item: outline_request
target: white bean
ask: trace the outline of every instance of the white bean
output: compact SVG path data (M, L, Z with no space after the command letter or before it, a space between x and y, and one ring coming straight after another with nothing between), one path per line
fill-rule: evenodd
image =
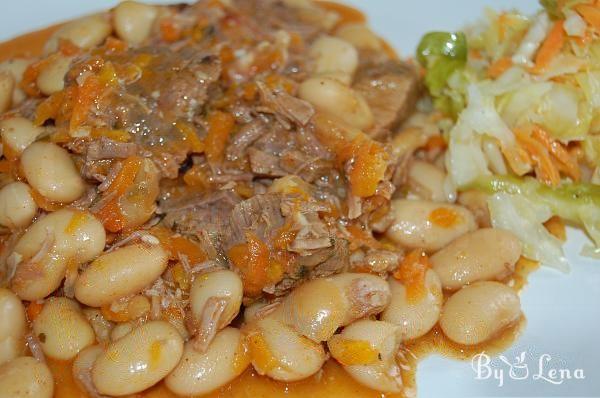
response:
M309 50L309 57L313 59L314 65L313 73L320 77L328 77L333 78L347 85L351 83L358 64L358 53L352 44L342 39L330 36L320 36L311 46Z
M20 104L26 97L25 93L18 87L22 79L23 74L26 69L33 61L29 59L19 58L14 58L0 63L0 72L7 72L11 74L14 80L14 87L12 97L12 106Z
M158 9L154 6L133 1L124 1L115 8L113 15L113 20L116 33L122 39L131 44L136 45L141 43L149 36L153 24L158 14Z
M351 23L347 24L344 24L337 28L334 35L352 44L358 49L373 50L378 51L382 49L382 43L380 38L366 25L359 23Z
M52 374L49 368L44 364L31 357L20 357L0 366L0 393L2 397L11 398L52 398L54 391L54 382Z
M387 282L378 276L368 274L352 273L343 273L332 277L315 279L307 282L294 289L284 300L276 312L285 323L293 328L299 333L317 342L328 340L339 327L346 325L360 318L379 313L388 305L391 295Z
M397 393L402 391L402 381L400 368L395 359L401 343L400 333L397 326L387 322L364 319L347 326L341 333L332 337L328 342L329 351L335 359L342 364L350 376L362 384L372 389L388 393Z
M16 358L24 353L25 349L25 341L26 323L25 310L20 299L9 289L0 288L0 324L0 365Z
M30 301L37 300L45 297L58 288L66 273L67 265L77 266L94 258L103 251L106 240L105 231L101 223L89 213L70 209L62 209L49 214L33 223L16 244L11 257L18 264L13 278L11 287L22 299Z
M461 236L433 255L430 259L433 268L439 276L444 289L455 290L473 282L487 280L501 280L514 272L515 265L521 254L521 244L517 237L509 231L499 229L485 228Z
M480 228L488 228L492 226L491 219L487 202L488 196L486 193L476 190L465 190L467 191L460 192L458 196L457 203L467 208L473 213Z
M374 119L373 114L366 101L358 92L338 81L330 78L311 78L300 84L298 92L299 97L309 102L319 110L347 124L352 127L363 130L368 128L373 125Z
M476 224L473 215L466 209L460 206L417 200L398 199L392 201L389 215L393 222L386 232L386 236L395 243L407 248L421 248L428 252L439 250L456 238L468 232L476 229Z
M36 84L42 93L48 96L64 89L64 80L65 76L69 70L73 58L60 55L57 54L51 61L50 63L41 70L36 80Z
M250 363L249 354L243 343L241 332L236 328L227 327L217 334L205 353L201 354L195 350L191 342L186 343L183 355L178 365L165 379L165 385L176 394L186 396L206 394L223 386L230 382L242 373Z
M82 313L78 304L73 300L63 297L53 297L45 302L40 313L34 320L32 329L34 334L38 339L45 354L49 357L60 360L69 360L73 358L84 348L94 343L95 339L94 331Z
M118 299L138 293L160 276L167 266L168 256L165 250L159 245L134 244L130 246L123 247L98 257L78 278L75 284L75 296L81 302L89 306L96 307L109 304Z
M85 184L68 152L56 144L47 142L35 142L27 147L22 153L21 160L23 171L30 185L37 191L46 198L52 201L64 203L69 203L80 197L85 192Z
M446 196L444 190L444 182L446 178L446 174L431 163L419 160L416 160L411 163L408 173L408 183L410 190L421 198L426 200L430 200L436 202L442 202L446 200Z
M169 374L178 364L183 352L183 340L175 328L165 321L151 321L138 327L122 338L110 344L107 348L95 361L92 371L92 380L98 392L105 395L120 396L137 393L151 387Z
M0 132L4 145L7 145L15 154L19 155L44 132L44 128L36 126L28 119L19 116L15 116L0 121Z
M30 188L27 184L20 182L13 182L6 185L0 189L0 224L11 229L20 228L28 226L36 214L38 207L31 194Z
M445 303L440 320L440 325L445 335L451 340L460 344L471 345L482 343L492 338L504 329L517 321L521 315L521 310L519 297L513 289L499 282L483 281L485 282L477 282L467 286L453 294Z
M233 271L227 270L220 270L199 275L194 280L190 290L190 301L191 313L199 327L197 339L197 347L202 351L210 342L217 330L224 328L236 317L239 312L243 296L243 284L239 275Z
M274 316L268 316L254 321L245 330L245 338L253 366L259 374L267 376L276 380L289 382L304 379L318 372L327 358L324 348L321 344L304 337L290 327L285 325Z
M44 50L46 54L54 52L58 50L59 39L69 40L78 47L84 49L90 49L102 43L111 32L112 28L107 15L102 14L98 14L81 18L67 23L55 32L46 43Z
M13 94L15 86L15 82L13 76L9 73L4 71L0 71L0 113L3 113L9 109L12 103Z
M398 326L403 341L417 338L427 333L438 321L442 306L443 297L441 284L438 275L432 270L428 270L425 276L424 296L414 297L407 296L406 287L398 281L392 278L389 281L392 296L390 304L382 313L381 320L389 322Z

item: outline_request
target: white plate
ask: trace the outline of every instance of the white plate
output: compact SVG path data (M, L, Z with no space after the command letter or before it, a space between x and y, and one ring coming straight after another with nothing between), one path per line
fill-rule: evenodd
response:
M433 355L420 363L417 375L419 397L538 397L600 397L600 262L582 258L577 254L586 238L581 232L570 229L566 252L572 266L572 272L566 275L547 269L541 269L533 274L521 295L523 308L527 321L525 331L516 343L503 355L512 363L524 352L523 363L510 374L511 367L498 359L494 359L490 368L496 376L485 378L487 367L481 366L481 378L478 380L470 362L458 362ZM421 35L430 30L455 30L481 16L485 6L501 9L516 7L531 13L539 7L535 0L416 0L348 0L368 14L373 27L405 56L411 56ZM2 40L43 26L114 5L117 1L33 0L17 0L3 5L1 13L0 36ZM552 377L552 369L566 369L561 373L565 378ZM500 375L503 375L503 385L499 386ZM574 377L583 375L584 379Z

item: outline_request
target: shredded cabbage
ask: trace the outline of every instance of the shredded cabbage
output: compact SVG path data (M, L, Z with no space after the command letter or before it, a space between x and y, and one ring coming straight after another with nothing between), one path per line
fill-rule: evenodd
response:
M596 246L585 248L583 252L596 257L600 256L600 185L600 152L600 40L592 18L581 5L587 3L582 0L559 1L541 0L542 10L530 18L514 11L498 12L487 10L483 20L458 33L437 32L426 35L419 46L417 58L425 70L425 81L434 101L434 105L454 123L447 131L448 150L444 159L448 173L445 189L458 191L475 187L491 194L489 203L494 225L510 229L522 239L528 256L564 270L566 263L560 247L560 242L547 232L542 224L550 216L557 215L584 228ZM534 173L543 183L531 178Z

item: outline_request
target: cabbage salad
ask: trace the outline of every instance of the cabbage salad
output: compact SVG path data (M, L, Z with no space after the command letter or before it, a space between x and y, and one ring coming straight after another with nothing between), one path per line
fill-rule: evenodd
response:
M489 194L488 205L494 227L511 230L522 240L526 257L563 270L569 270L562 248L562 241L550 233L543 224L552 217L560 217L564 222L583 227L594 243L585 245L581 254L600 259L600 104L600 0L541 0L541 11L530 17L514 11L502 12L487 10L483 20L456 33L430 32L423 37L417 49L417 59L425 71L425 82L436 109L451 119L445 131L448 148L445 161L448 174L447 188L449 195L468 189L482 190Z

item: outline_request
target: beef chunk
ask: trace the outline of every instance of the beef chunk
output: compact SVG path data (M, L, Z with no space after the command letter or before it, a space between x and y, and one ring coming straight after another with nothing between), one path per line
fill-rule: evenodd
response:
M420 91L420 82L418 73L415 67L409 64L393 60L378 64L367 64L358 71L354 86L355 90L362 94L368 103L374 115L375 124L369 133L374 137L378 137L395 128L408 117L415 107Z

